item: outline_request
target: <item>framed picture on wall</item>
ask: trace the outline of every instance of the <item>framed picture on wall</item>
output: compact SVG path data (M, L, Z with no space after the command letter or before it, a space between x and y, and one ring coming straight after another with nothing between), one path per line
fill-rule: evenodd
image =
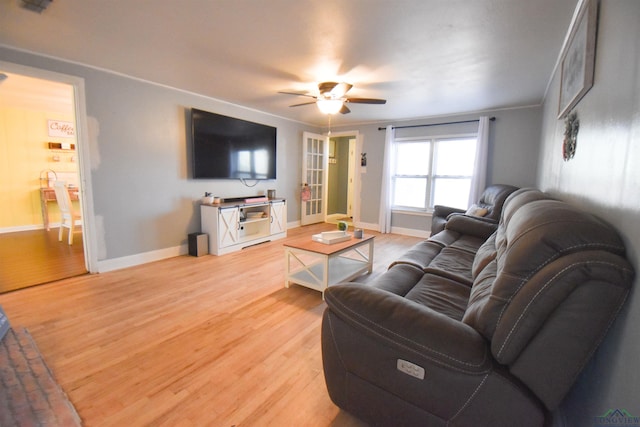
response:
M561 65L561 76L558 118L563 118L570 112L593 85L595 60L596 35L597 31L598 0L585 0L571 29L569 37L563 53Z

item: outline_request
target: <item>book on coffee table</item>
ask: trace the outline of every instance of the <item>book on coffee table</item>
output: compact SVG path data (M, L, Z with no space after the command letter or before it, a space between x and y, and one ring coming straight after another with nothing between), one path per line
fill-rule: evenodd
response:
M342 242L350 239L351 235L343 231L334 231L330 232L323 232L318 234L312 235L312 240L322 243L326 244L330 244Z

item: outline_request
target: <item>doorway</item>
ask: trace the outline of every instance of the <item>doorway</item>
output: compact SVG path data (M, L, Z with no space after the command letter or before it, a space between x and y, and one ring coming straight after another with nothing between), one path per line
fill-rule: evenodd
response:
M339 221L346 221L351 228L355 223L355 213L359 200L356 196L356 175L357 166L356 155L358 144L358 137L357 133L347 133L333 134L329 139L328 172L327 199L327 213L325 221L329 223L336 223Z
M62 241L58 239L60 216L52 184L57 180L66 182L75 200L82 192L79 165L79 151L76 89L73 84L53 79L42 78L33 74L48 74L12 64L0 63L0 149L3 153L1 181L5 187L0 200L5 207L0 217L0 293L49 282L86 273L88 269L86 256L85 221L77 228L70 245L65 231ZM72 202L78 211L82 211L82 200Z

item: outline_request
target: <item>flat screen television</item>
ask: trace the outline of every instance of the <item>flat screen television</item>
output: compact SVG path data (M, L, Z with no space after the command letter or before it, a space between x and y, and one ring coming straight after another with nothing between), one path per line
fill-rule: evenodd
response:
M276 179L276 128L269 126L192 108L191 115L193 154L193 177L197 179L235 179L268 180Z

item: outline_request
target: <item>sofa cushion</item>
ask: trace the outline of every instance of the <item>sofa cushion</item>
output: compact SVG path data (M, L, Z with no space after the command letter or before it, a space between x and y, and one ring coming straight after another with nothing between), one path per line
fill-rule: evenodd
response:
M427 273L433 274L453 280L470 287L473 282L471 275L471 269L474 258L474 254L467 251L452 247L448 247L441 250L440 252L424 270Z
M472 269L472 278L475 280L482 270L492 261L496 258L497 253L495 245L496 233L495 233L486 240L477 251L473 262Z
M620 255L624 255L624 246L618 235L611 227L587 213L578 210L565 203L552 200L537 200L526 203L516 210L508 204L503 211L509 217L507 227L499 227L496 236L496 244L497 248L495 272L495 280L487 289L487 274L481 274L475 279L469 302L469 306L463 320L482 333L487 339L491 340L497 327L514 296L543 268L557 259L579 251L590 250L602 250Z
M451 230L445 229L438 233L429 237L429 242L435 243L441 246L441 247L445 247L450 245L458 239L462 235L459 232Z
M401 296L405 296L422 278L424 274L423 270L411 264L403 263L399 263L391 266L387 271L370 282L370 285L382 290Z
M428 266L431 262L440 252L443 248L443 245L428 241L425 240L416 244L391 264L390 267L391 267L397 264L410 264L422 270Z
M455 320L461 320L467 306L470 291L470 287L457 281L438 275L428 273L423 275L422 279L405 295L406 299L416 302L437 312L446 315Z
M448 247L465 251L471 254L475 255L479 248L483 245L486 240L487 239L471 235L462 235L448 246Z
M506 243L504 240L504 235L506 227L514 213L523 206L528 203L539 200L552 200L549 196L539 190L531 188L523 188L512 193L507 199L503 207L501 215L501 219L498 226L499 233L496 237L496 248L504 247Z

